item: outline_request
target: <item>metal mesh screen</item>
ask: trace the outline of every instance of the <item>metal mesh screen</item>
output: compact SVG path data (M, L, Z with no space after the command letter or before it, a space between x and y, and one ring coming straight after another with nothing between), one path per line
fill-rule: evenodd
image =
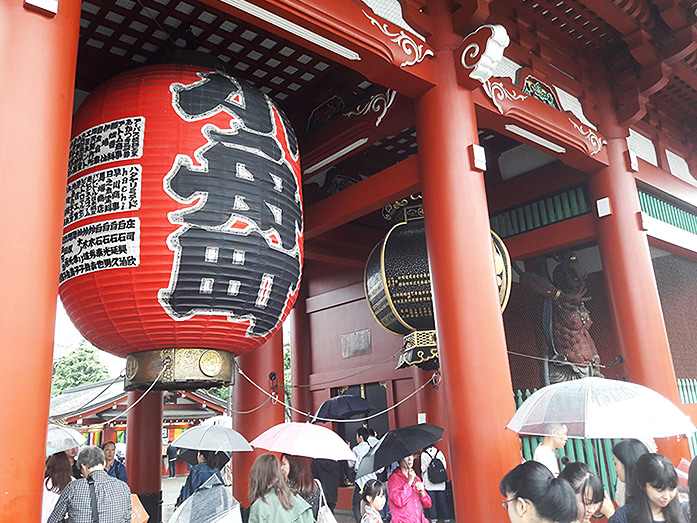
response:
M503 315L509 356L509 362L514 391L538 388L552 382L599 373L607 377L620 378L624 375L622 364L618 362L619 351L604 282L599 253L596 245L569 251L561 251L514 262L516 270L509 303ZM565 292L559 275L564 269L554 270L562 264L575 267L571 272L580 272L578 277L585 280L582 305L564 304Z
M694 354L697 349L697 342L695 338L695 309L697 305L697 262L683 258L659 249L651 248L653 264L675 371L677 379L697 378L697 359Z

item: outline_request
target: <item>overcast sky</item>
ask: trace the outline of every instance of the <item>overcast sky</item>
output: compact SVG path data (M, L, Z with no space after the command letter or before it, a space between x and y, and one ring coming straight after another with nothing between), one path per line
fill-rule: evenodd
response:
M54 361L60 357L68 354L73 349L78 346L83 337L80 333L74 326L67 314L59 298L57 302L56 321L56 325L54 339L54 352L53 357ZM121 358L102 351L98 350L100 360L104 363L108 370L110 379L118 376L121 370L125 368L125 358Z

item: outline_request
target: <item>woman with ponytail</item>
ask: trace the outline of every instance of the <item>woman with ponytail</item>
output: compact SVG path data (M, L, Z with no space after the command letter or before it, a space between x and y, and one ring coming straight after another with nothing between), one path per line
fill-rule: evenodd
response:
M505 498L501 503L508 511L508 515L511 523L573 523L577 517L577 502L575 493L569 483L561 478L555 478L547 467L536 461L528 461L510 470L502 479L498 488Z

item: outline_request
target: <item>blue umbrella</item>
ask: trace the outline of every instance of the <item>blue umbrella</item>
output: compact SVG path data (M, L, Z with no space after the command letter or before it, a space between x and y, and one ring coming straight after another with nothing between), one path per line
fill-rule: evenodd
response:
M333 397L321 404L316 413L313 421L324 422L328 419L339 419L343 420L358 416L365 416L378 410L374 406L360 396L347 394L339 396Z

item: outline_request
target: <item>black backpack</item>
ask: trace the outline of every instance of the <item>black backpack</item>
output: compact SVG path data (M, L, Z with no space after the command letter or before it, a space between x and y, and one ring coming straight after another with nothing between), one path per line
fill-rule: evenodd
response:
M448 479L446 470L443 462L440 458L436 457L438 452L436 449L436 453L433 457L428 451L427 454L432 458L428 466L426 473L430 482L435 484L444 482Z

